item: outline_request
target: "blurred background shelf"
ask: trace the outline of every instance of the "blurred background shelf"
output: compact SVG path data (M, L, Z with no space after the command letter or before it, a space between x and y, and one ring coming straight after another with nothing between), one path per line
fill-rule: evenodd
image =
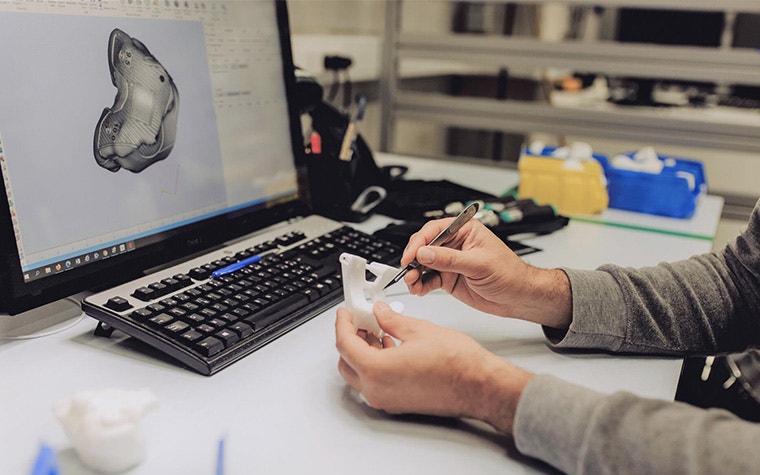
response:
M743 220L756 199L756 179L745 179L745 173L760 179L760 126L760 109L711 104L665 107L646 104L623 105L603 99L563 107L551 102L554 77L582 75L637 82L646 87L659 83L713 88L718 94L729 95L736 91L760 92L760 1L682 1L612 0L592 2L578 0L501 2L428 2L447 4L453 16L450 30L429 31L417 28L418 18L409 19L409 2L387 1L379 97L381 111L379 149L387 152L418 153L406 145L413 127L430 127L431 142L443 144L430 155L467 160L478 158L514 168L521 146L535 138L560 145L577 140L589 141L600 153L617 153L651 144L667 153L705 161L712 192L726 197L726 209ZM416 62L437 62L447 65L448 73L424 84L409 82L400 73ZM672 19L657 31L655 24Z
M295 61L329 86L337 77L321 67L325 54L341 54L354 59L350 72L354 93L361 92L370 100L360 132L374 150L514 168L522 145L536 139L557 145L584 140L600 153L613 154L652 145L663 154L693 158L705 163L710 193L725 197L724 218L742 225L756 199L760 172L760 45L760 2L756 0L708 1L603 0L592 2L580 0L465 1L443 0L353 0L290 0ZM594 75L618 82L682 84L710 87L721 97L749 97L748 101L723 101L681 107L644 104L626 105L602 98L595 101L559 102L552 87L561 76Z

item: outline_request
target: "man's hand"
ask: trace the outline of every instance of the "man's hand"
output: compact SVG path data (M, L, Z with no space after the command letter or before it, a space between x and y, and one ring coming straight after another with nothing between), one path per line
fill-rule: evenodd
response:
M441 416L468 417L482 420L505 432L511 432L515 410L521 393L532 374L487 351L467 335L420 320L404 316L395 312L386 303L376 303L373 310L380 326L386 334L382 341L365 332L355 333L350 313L344 308L339 308L336 321L336 345L340 354L339 371L349 385L363 394L369 405L390 413L415 413Z
M568 277L563 271L556 269L538 269L527 264L515 254L496 236L482 224L473 220L464 225L454 237L443 247L425 245L449 223L452 219L442 219L429 222L411 236L402 256L400 265L404 266L416 258L423 267L408 272L404 279L412 294L424 295L440 287L467 304L482 311L496 315L523 319L558 328L568 328L571 318L571 297Z

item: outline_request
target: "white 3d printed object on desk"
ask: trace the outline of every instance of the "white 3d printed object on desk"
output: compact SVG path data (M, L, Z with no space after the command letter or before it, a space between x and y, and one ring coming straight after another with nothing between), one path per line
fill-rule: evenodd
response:
M62 401L55 405L54 410L77 454L84 465L96 471L110 473L120 472L138 464L144 460L146 453L145 445L140 428L140 418L157 405L157 398L152 391L145 389L131 391L112 389L104 389L97 391L85 391L76 394L66 401Z

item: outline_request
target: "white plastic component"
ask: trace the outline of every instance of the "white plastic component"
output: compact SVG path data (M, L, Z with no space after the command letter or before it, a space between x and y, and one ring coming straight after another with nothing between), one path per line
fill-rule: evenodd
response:
M619 169L623 169L653 174L660 174L663 168L666 164L658 156L652 147L644 147L635 153L632 158L626 155L617 155L612 158L610 162L611 166Z
M569 146L556 148L551 155L553 157L574 160L593 160L593 150L589 144L584 142L574 142Z
M568 147L559 147L552 152L551 156L555 158L561 158L565 160L563 164L562 168L566 170L570 170L582 172L586 169L582 162L585 161L593 161L593 151L590 145L584 142L574 142Z
M689 188L689 190L694 191L696 186L696 179L694 175L692 173L684 171L676 171L675 175L686 180L688 184Z
M528 147L528 150L531 154L536 155L541 155L545 147L545 143L541 141L536 140L536 141L531 142Z
M68 400L57 403L53 409L76 452L84 465L96 471L110 473L121 472L142 462L147 454L139 423L142 416L157 405L157 398L153 392L148 389L130 391L114 389L104 389L96 391L86 391L75 394Z
M344 296L347 309L351 312L355 328L368 331L379 337L383 334L374 316L372 309L373 304L378 301L385 301L385 287L399 271L399 269L381 263L375 262L368 264L364 258L347 253L342 253L339 258L342 270ZM374 281L368 281L366 277L367 270L376 277Z

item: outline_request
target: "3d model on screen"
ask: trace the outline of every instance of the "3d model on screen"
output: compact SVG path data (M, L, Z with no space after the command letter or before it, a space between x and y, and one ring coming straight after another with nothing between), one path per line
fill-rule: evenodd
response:
M168 156L174 145L177 128L179 94L172 78L141 42L118 29L114 29L110 36L108 49L111 78L117 92L113 107L104 109L96 128L94 139L94 156L99 165L113 172L123 168L136 173Z

